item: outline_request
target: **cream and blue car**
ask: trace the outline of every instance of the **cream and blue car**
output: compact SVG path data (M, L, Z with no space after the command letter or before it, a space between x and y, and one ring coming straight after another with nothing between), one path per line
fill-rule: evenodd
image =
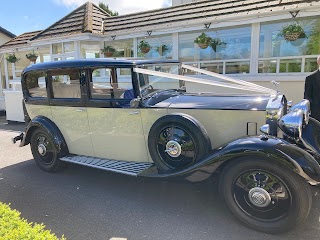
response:
M309 102L305 100L290 108L284 96L275 91L246 82L219 75L171 60L91 59L53 62L30 65L23 71L22 80L26 126L25 132L14 138L14 142L21 140L20 146L30 145L36 163L44 171L55 172L68 162L140 177L167 178L181 177L193 182L206 180L214 174L219 174L220 191L226 203L236 217L249 227L269 233L285 231L302 222L307 218L312 205L312 197L309 185L316 185L320 183L320 174L319 141L320 123L309 116L310 109ZM236 94L215 94L206 90L224 87L236 90ZM199 74L206 74L213 79L198 78ZM197 85L207 86L202 89Z

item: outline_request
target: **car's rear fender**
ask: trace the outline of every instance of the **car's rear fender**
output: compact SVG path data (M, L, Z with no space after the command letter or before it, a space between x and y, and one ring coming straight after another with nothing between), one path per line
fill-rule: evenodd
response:
M312 184L316 184L320 183L320 167L317 161L313 157L313 156L306 151L281 139L273 137L263 137L255 136L253 137L247 137L238 139L229 143L213 152L203 159L189 168L181 170L163 174L155 172L154 170L149 172L143 172L142 176L152 176L152 174L156 177L183 177L191 181L200 181L210 177L213 173L222 168L227 164L231 164L235 161L240 161L245 159L249 159L259 161L267 161L272 162L280 167L285 167L290 169L298 174Z
M20 147L27 145L30 143L33 132L37 129L41 129L45 131L51 138L58 153L60 153L60 156L65 156L68 152L68 148L65 140L62 134L57 126L49 119L43 116L38 116L36 117L30 121L26 128L25 133L22 140L21 139Z

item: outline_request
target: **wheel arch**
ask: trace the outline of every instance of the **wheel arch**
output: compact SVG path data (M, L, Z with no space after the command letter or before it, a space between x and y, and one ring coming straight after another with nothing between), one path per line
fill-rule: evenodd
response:
M21 142L20 146L24 146L29 144L30 143L33 132L37 129L41 129L43 130L51 137L55 147L61 157L62 156L67 155L69 151L68 152L68 147L66 142L61 132L54 122L49 119L49 118L42 116L37 116L28 123L30 124L27 125L25 133L24 138Z

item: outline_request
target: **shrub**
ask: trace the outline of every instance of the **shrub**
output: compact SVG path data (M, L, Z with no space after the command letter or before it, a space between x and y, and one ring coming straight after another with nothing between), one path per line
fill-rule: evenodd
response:
M49 231L51 230L44 230L45 226L43 224L29 223L24 219L20 217L21 213L15 210L10 209L9 205L0 202L0 240L11 240L15 239L32 240L40 240L44 239L49 240L60 240L54 234ZM66 239L62 236L61 240L65 240Z

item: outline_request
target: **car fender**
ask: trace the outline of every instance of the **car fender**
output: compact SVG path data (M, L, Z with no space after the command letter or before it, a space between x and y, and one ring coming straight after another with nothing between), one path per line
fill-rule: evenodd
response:
M201 181L209 178L212 174L226 165L235 161L239 161L250 158L251 160L262 161L262 160L272 162L281 167L289 168L308 181L312 184L317 184L320 180L320 167L318 163L311 154L295 145L278 138L261 136L255 136L251 137L246 137L235 140L217 149L195 164L185 169L164 174L159 173L153 169L142 173L141 175L150 177L150 176L154 175L154 177L183 177L190 181Z
M58 153L60 153L60 156L65 156L68 152L68 148L65 140L62 134L59 129L56 125L54 125L56 124L46 117L42 116L38 116L36 117L30 121L26 128L25 133L22 140L20 144L20 147L27 145L30 143L32 134L35 130L39 128L45 131L52 139L55 147Z

